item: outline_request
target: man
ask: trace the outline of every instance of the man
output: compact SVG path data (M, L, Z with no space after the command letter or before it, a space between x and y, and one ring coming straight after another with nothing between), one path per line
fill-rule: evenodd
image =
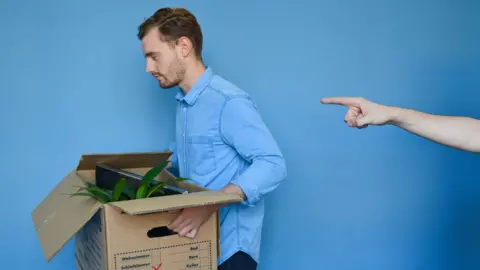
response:
M433 115L409 109L380 105L363 98L341 97L336 98L325 98L321 99L321 103L326 104L334 104L346 106L348 109L344 119L350 127L364 128L370 125L377 125L392 124L414 134L443 145L470 152L480 152L480 120L466 117L460 117Z
M142 49L146 59L146 71L156 78L162 88L171 88L178 85L180 89L176 96L177 103L176 122L176 147L172 148L172 163L179 171L181 176L191 178L195 184L223 192L237 194L244 199L243 203L226 206L220 209L220 238L221 256L218 261L219 269L240 269L245 270L256 269L259 259L261 234L264 212L264 195L274 190L286 176L285 161L278 146L258 112L255 104L247 93L228 81L215 74L210 67L206 68L202 61L202 32L194 15L182 8L162 8L140 25L138 36L142 43ZM181 235L193 238L202 224L218 209L215 205L182 210L168 227Z

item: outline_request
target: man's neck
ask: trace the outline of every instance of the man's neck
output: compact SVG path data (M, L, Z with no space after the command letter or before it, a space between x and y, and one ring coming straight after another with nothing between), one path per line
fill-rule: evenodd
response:
M188 67L185 73L185 77L183 81L178 85L180 87L186 96L188 93L191 89L196 83L205 71L205 67L202 62L196 60L193 64Z

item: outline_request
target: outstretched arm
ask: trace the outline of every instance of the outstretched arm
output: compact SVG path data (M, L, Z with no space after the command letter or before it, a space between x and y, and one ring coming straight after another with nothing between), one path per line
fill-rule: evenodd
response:
M480 120L466 117L443 116L425 113L409 109L388 106L377 104L363 98L338 97L340 98L325 98L320 101L325 104L334 104L346 106L349 110L345 116L345 121L352 127L356 127L363 128L369 125L378 125L391 124L399 127L414 134L438 143L465 151L476 152L480 152Z
M425 113L409 109L389 107L392 112L392 116L391 123L412 133L435 142L462 150L474 152L480 152L480 120L475 119L468 117L442 116Z

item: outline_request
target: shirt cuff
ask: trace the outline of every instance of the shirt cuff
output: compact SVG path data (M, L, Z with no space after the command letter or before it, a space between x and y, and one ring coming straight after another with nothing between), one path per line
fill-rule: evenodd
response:
M246 186L241 183L242 182L241 177L239 177L231 182L231 184L238 186L243 192L245 194L246 200L242 201L241 204L245 206L252 207L254 207L256 203L260 200L259 195L259 191L254 188L250 188Z

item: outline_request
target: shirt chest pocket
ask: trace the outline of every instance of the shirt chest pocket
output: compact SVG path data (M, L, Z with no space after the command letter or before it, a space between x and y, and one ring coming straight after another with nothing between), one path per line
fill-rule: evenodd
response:
M216 170L216 161L214 145L214 136L202 136L191 136L187 137L187 152L188 166L190 171L194 174L199 176L203 176L213 172Z

